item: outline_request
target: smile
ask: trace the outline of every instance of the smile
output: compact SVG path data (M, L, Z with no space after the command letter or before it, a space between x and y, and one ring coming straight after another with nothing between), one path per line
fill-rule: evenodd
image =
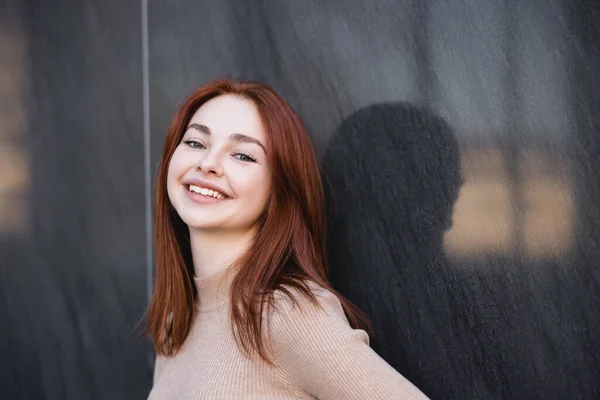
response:
M211 189L209 189L194 185L188 185L187 187L189 191L195 193L200 194L204 196L211 197L217 199L224 199L226 196L219 192Z

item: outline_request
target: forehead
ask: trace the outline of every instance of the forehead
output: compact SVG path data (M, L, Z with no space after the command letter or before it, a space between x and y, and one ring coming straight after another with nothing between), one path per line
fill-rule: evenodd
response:
M211 129L213 135L229 135L233 133L241 133L263 141L265 137L265 132L256 107L252 101L233 95L222 95L205 102L194 114L188 124L196 123L205 125Z

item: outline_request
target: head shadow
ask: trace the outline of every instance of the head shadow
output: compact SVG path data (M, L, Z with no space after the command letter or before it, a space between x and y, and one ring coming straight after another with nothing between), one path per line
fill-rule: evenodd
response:
M350 265L363 266L354 268L354 273L367 277L356 268L371 268L368 274L381 277L386 275L411 272L422 273L431 257L443 255L443 234L452 226L452 213L461 183L459 147L453 131L443 119L426 109L402 102L372 105L358 110L344 120L332 137L323 159L322 168L327 204L329 262L334 284L341 279L347 285L353 285L346 280L353 269ZM372 271L378 264L380 271Z

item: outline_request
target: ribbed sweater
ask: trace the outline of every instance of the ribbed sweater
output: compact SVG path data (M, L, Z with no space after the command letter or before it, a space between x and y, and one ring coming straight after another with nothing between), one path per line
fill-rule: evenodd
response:
M233 400L239 399L253 400L320 399L350 400L428 399L423 393L375 353L369 346L369 339L366 331L351 328L337 296L313 283L309 287L317 297L319 306L313 304L306 296L295 290L291 290L298 302L296 306L282 292L275 292L275 307L271 308L270 325L263 336L270 356L276 366L270 366L256 355L246 357L236 345L229 319L229 285L232 277L226 270L201 279L194 277L197 293L194 317L189 334L180 350L173 356L158 356L155 365L153 386L148 400L220 399Z

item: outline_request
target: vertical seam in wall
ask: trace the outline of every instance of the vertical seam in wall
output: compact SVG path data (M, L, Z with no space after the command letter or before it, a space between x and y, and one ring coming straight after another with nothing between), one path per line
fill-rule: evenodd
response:
M148 4L147 0L141 0L142 55L142 85L143 107L143 126L144 148L144 165L145 199L145 234L146 256L145 264L146 268L146 300L149 301L151 295L153 280L152 276L153 268L152 237L152 214L151 187L152 183L151 168L151 160L150 123L149 78L148 25ZM153 366L153 352L151 346L149 346L148 353L148 365L151 370Z

